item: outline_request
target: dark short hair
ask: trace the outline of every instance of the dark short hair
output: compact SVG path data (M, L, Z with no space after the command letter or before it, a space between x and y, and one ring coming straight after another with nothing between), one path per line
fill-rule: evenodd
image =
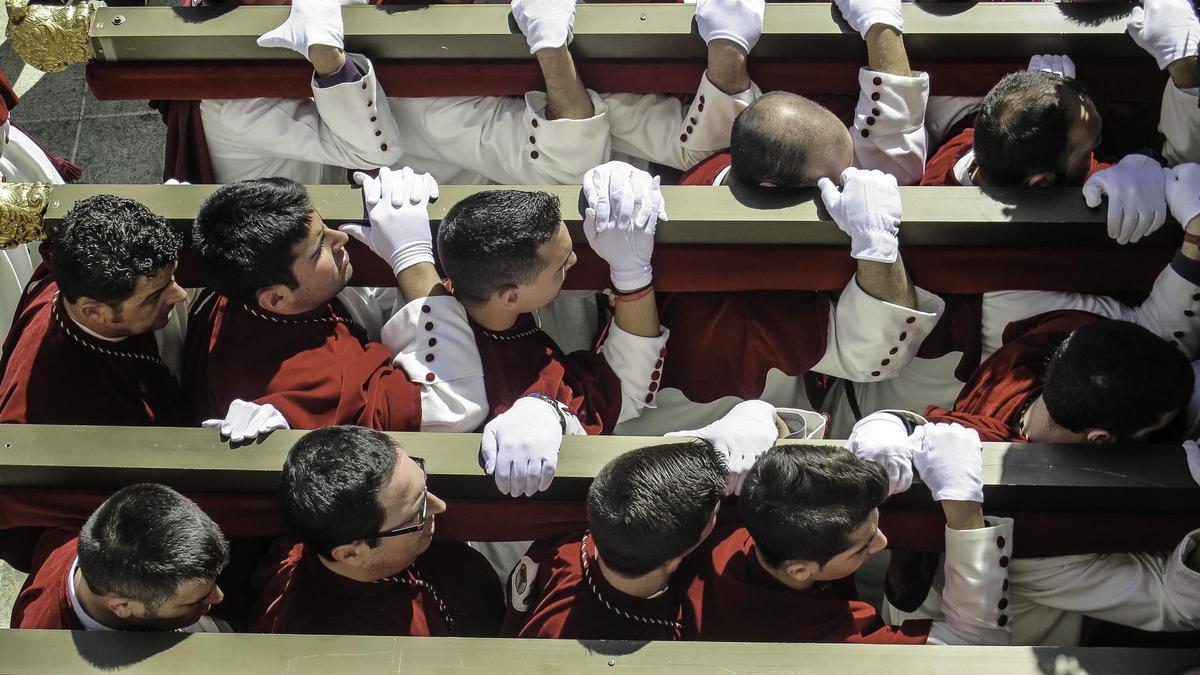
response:
M1008 74L990 90L981 103L974 124L974 149L978 170L991 182L998 185L1018 184L1030 175L1045 171L1052 171L1062 180L1066 170L1069 130L1076 123L1079 107L1089 97L1079 80L1041 71L1021 71Z
M438 249L443 270L452 283L455 295L461 302L478 305L488 302L497 290L533 281L549 263L538 254L539 247L554 237L562 220L559 199L550 193L509 190L489 190L472 195L454 205L438 227Z
M330 560L334 548L361 540L373 547L386 516L385 510L378 500L379 493L391 479L396 466L397 444L383 432L357 426L343 425L310 431L291 448L281 474L280 492L285 519L291 530L306 546Z
M645 575L697 545L720 500L725 496L726 470L724 463L710 444L700 440L646 447L626 452L605 465L595 477L588 491L587 508L589 526L596 546L605 564L615 572L628 577Z
M1091 429L1104 429L1119 440L1129 441L1137 431L1158 423L1163 414L1185 410L1193 393L1194 375L1188 359L1170 342L1133 323L1113 320L1104 320L1078 328L1058 346L1051 357L1045 379L1043 399L1050 417L1058 424L1076 433Z
M193 228L193 246L199 258L206 285L233 300L254 305L258 291L279 284L295 289L299 284L292 270L294 259L292 249L307 237L314 210L305 187L290 179L277 177L248 180L226 185L215 191L201 206Z
M139 277L150 278L177 262L183 239L183 232L136 201L111 195L94 195L78 202L64 215L62 221L48 231L48 242L54 277L64 298L70 302L86 297L117 307L134 292Z
M845 127L833 112L816 102L792 93L775 91L758 98L736 117L732 127L730 148L732 173L737 180L748 185L767 183L789 187L815 184L820 177L809 165L832 150L830 130L836 128L844 131Z
M174 597L180 583L214 581L229 561L229 546L220 529L194 502L168 487L159 484L143 483L126 487L113 494L86 521L78 537L78 562L81 573L90 588L99 595L114 595L142 602L152 616L161 604Z
M866 461L836 445L778 445L760 457L747 475L740 498L741 516L759 551L770 566L777 567L790 560L814 561L822 565L851 547L851 535L888 496L889 485L886 473L878 464Z

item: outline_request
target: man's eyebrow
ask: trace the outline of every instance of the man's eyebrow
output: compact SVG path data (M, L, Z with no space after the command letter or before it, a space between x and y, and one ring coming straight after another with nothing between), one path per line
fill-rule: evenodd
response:
M310 256L311 259L314 259L318 257L323 247L326 236L324 228L320 233L318 238L317 245L314 251Z
M869 548L875 537L878 533L878 527L875 530L862 546L855 551L855 555L861 553Z

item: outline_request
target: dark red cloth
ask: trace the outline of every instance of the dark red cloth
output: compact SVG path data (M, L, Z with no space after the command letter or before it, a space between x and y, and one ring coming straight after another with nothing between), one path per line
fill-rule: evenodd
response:
M198 298L190 315L184 349L184 391L192 410L192 422L222 417L235 397L277 407L294 429L313 429L336 424L356 424L382 430L418 431L421 424L420 389L402 369L393 366L391 353L381 344L368 341L364 330L344 317L350 316L337 300L311 312L293 316L274 315L236 303L208 290Z
M916 358L936 359L952 352L963 352L954 373L960 381L965 382L980 364L982 356L982 294L977 294L944 296L945 308L936 325L920 346Z
M585 350L565 354L551 338L537 327L532 315L522 314L511 329L500 332L487 331L472 320L471 324L482 362L486 392L490 409L488 420L506 411L521 397L536 392L567 405L589 434L611 433L617 422L621 408L621 382L612 369L598 353Z
M1097 315L1073 310L1062 310L1043 314L1009 324L1003 334L1003 346L981 365L967 382L951 410L930 405L925 416L931 422L956 422L977 430L984 441L1025 442L1029 440L1017 432L1018 420L1030 401L1041 393L1050 356L1060 343L1078 328L1104 320Z
M611 640L675 640L683 638L683 627L692 622L685 615L682 588L673 583L660 595L651 599L634 597L617 590L605 578L598 567L594 543L588 538L586 555L583 546L583 534L576 533L564 538L535 542L526 554L527 558L538 566L534 578L527 578L528 571L523 560L509 577L510 601L501 635L506 637ZM514 606L514 598L524 595L525 585L533 585L526 599L528 610L518 611ZM585 572L584 554L588 565Z
M208 149L200 111L200 100L151 100L147 104L159 112L167 128L166 139L166 151L163 180L173 179L194 184L211 184L217 182Z
M696 573L688 587L688 597L696 618L696 639L709 641L770 642L827 642L889 644L925 644L931 625L930 620L908 621L898 627L884 625L870 604L858 601L853 577L819 584L808 590L791 589L773 577L756 559L753 540L743 527L715 535L693 554Z
M925 171L920 182L921 186L959 186L960 182L954 172L954 167L960 159L973 149L974 128L969 128L944 143L933 156L927 161ZM1099 163L1092 154L1087 177L1100 170L1107 168L1112 164Z
M0 362L0 423L153 426L176 426L186 424L177 383L161 359L153 332L110 343L87 334L66 315L56 282L40 268L17 307Z
M302 543L293 547L265 588L250 620L251 632L351 635L495 637L498 633L503 614L503 592L492 568L485 558L465 544L433 542L411 567L390 578L374 582L360 582L338 575L321 562L315 553L306 553Z
M77 531L60 529L47 532L39 539L35 550L32 570L14 604L9 628L18 629L52 629L85 630L74 611L68 581L68 577L77 555Z
M0 69L0 125L8 121L11 109L17 105L20 99L16 94L6 74Z
M679 185L696 186L713 186L718 175L731 165L731 155L727 150L715 154L697 164L683 174L679 181Z

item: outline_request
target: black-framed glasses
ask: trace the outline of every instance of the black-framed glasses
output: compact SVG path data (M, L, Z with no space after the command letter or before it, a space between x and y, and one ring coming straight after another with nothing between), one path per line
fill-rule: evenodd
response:
M427 474L425 468L425 462L424 458L412 457L410 458L418 465L422 472L424 481L423 491L420 504L419 513L419 518L417 523L377 533L374 537L379 538L397 536L422 531L426 524L427 515L428 495Z

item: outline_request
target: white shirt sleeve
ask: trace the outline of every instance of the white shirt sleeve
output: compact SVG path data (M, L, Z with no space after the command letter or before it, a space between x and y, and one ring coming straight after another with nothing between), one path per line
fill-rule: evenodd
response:
M1182 90L1176 87L1173 82L1168 81L1163 94L1159 130L1165 137L1163 155L1171 166L1192 162L1200 162L1200 100L1197 89Z
M928 151L928 140L924 124L929 91L929 75L922 72L910 77L880 72L862 68L859 72L860 97L856 107L854 122L850 131L854 149L854 165L861 169L876 169L895 176L899 185L913 185L919 183L923 174Z
M985 527L971 530L953 530L946 526L945 583L942 601L943 620L934 622L929 633L928 644L993 645L1008 645L1011 639L1006 582L1012 549L1013 519L987 516Z
M666 356L666 345L671 331L660 325L660 335L654 338L637 336L621 329L614 320L609 324L607 336L598 351L621 381L622 400L618 423L637 417L645 407L654 407L654 400L661 381L662 362Z

